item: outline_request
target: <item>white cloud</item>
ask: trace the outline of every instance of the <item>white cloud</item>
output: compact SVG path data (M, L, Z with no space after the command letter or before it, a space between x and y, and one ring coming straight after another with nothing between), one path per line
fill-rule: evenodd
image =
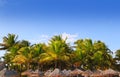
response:
M48 38L50 36L46 35L44 35L44 34L39 37L44 38Z
M47 43L49 38L49 36L47 35L43 35L45 34L41 35L37 38L35 39L29 40L32 44L39 43Z
M39 43L46 43L47 44L51 38L51 36L49 35L42 34L44 35L40 35L38 38L30 40L29 40L32 44ZM79 34L69 34L64 32L64 33L61 34L63 39L66 39L67 37L67 43L73 44L77 39L78 35ZM52 38L54 36L53 34ZM58 33L57 35L59 35ZM56 34L55 33L55 35L56 35Z
M67 42L70 43L68 42L73 43L77 40L78 34L73 34L63 33L62 36L63 39L66 39L67 37Z

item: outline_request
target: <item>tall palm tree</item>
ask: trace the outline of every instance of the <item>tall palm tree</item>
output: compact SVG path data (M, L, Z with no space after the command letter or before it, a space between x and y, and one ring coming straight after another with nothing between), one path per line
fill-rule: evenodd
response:
M30 42L26 40L21 40L23 41L19 41L20 48L21 47L29 47L30 46Z
M120 59L120 49L115 52L115 56L119 61Z
M91 39L84 39L86 40L81 39L79 41L78 39L76 43L75 41L76 46L75 55L76 53L75 59L77 59L77 62L80 62L82 67L85 69L89 69L93 70L98 68L99 67L103 67L103 65L107 65L104 67L108 67L106 68L110 67L112 58L110 54L108 53L110 52L108 48L107 47L103 42L99 41L93 43Z
M100 41L96 41L98 42L94 42L94 49L95 53L93 57L96 62L94 63L97 64L100 68L101 66L101 70L102 69L110 68L112 64L113 59L112 56L112 51L105 45L106 44Z
M31 47L23 47L19 50L19 54L24 56L26 59L25 61L27 69L29 70L30 66L30 62L31 64L33 60L33 55L31 51Z
M120 49L119 49L115 52L115 56L114 61L115 61L113 65L115 65L112 67L115 67L113 68L119 71L120 71Z
M20 52L18 52L22 49L20 48L27 47L28 47L29 42L25 40L21 40L23 41L20 41L15 44L11 47L10 46L9 51L8 49L6 54L5 52L4 60L7 65L10 65L12 66L12 68L10 66L9 67L10 69L13 69L14 66L15 68L15 66L20 64L20 61L23 60L21 56L22 56L24 55L20 55ZM21 59L19 58L21 57ZM21 62L21 64L22 64L22 63Z
M34 68L36 68L39 69L40 63L39 64L40 56L42 53L45 53L45 51L47 50L47 47L46 44L42 44L43 43L35 44L31 47L31 53L33 54L33 62L32 61ZM37 66L35 67L34 64L37 64ZM38 66L38 67L37 67Z
M63 65L59 62L65 62L69 61L70 57L70 48L68 44L67 45L66 40L64 40L63 41L62 36L58 35L60 36L55 36L51 39L49 44L49 48L45 53L41 54L41 56L39 57L41 57L40 61L41 63L44 62L50 62L48 61L53 62L54 62L55 66L56 67L54 68L59 67L59 68Z
M17 45L19 41L17 41L18 36L17 36L14 34L8 34L8 35L3 37L3 43L0 43L0 50L6 50L5 56L3 57L5 62L8 66L11 65L11 61L13 58L15 53L16 53L17 48L18 49L16 45ZM13 53L14 53L14 54L10 54Z
M0 49L1 50L7 50L5 49L9 50L10 48L11 47L18 43L17 38L19 37L14 34L8 34L8 35L3 37L3 43L0 43L1 48Z
M93 65L92 64L90 61L91 61L91 57L93 54L93 44L91 39L87 39L83 40L84 39L80 39L75 42L76 46L75 54L76 56L75 57L76 61L74 62L80 63L82 67L80 68L91 68L89 67ZM91 64L88 65L89 61L91 63Z

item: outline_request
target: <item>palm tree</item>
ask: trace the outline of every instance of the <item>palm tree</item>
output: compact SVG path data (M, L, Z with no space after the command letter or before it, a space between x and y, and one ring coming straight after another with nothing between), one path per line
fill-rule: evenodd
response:
M95 53L93 57L96 62L94 63L96 64L102 69L110 68L112 64L113 59L111 53L112 55L112 51L105 45L106 44L100 41L96 41L98 42L94 42L94 47Z
M12 65L13 64L12 61L17 54L18 54L19 46L20 45L15 44L17 45L12 46L9 51L8 50L6 54L5 52L4 59L5 63L9 65ZM13 67L14 67L14 66L13 65ZM10 69L11 69L11 68L10 67Z
M13 63L13 59L17 58L19 57L15 57L19 55L19 50L23 47L27 47L29 43L28 41L23 40L21 41L20 41L15 44L11 47L9 49L5 55L4 57L4 61L8 64L12 64Z
M7 50L5 49L9 50L10 48L11 47L18 43L17 38L19 37L14 34L8 34L8 35L3 37L3 43L0 43L1 48L0 49L1 50Z
M66 44L66 40L64 40L63 41L62 36L58 35L60 36L55 36L51 39L49 44L49 48L46 52L41 54L40 57L41 57L40 61L41 63L45 62L43 63L48 62L54 62L55 66L55 69L57 67L61 68L62 64L59 62L65 62L69 61L70 57L70 48L68 44Z
M23 40L19 42L20 47L29 47L30 46L30 42L26 40Z
M117 70L120 71L120 49L118 49L115 53L115 55L114 62L115 60L114 65L113 67Z
M75 65L76 63L76 62L80 64L82 67L80 68L90 68L92 65L93 64L89 61L91 61L91 57L93 54L93 44L91 39L87 39L83 40L84 39L80 39L75 42L76 46L76 48L75 52L74 52L76 56L75 57ZM87 64L90 62L92 64Z
M14 56L15 53L16 55L16 50L18 49L16 45L17 45L19 41L17 41L18 36L17 36L14 34L8 34L8 35L3 37L3 43L0 43L0 50L6 50L5 56L3 57L5 62L8 66L11 65L11 60L12 60ZM13 52L14 54L12 54Z
M120 49L116 51L116 53L115 57L119 60L120 60Z
M33 55L31 51L31 47L23 47L18 51L19 55L23 56L27 59L25 59L25 63L27 68L28 71L30 67L30 63L32 63L33 57ZM17 55L16 54L16 56L17 56Z
M111 64L112 57L111 56L109 53L110 52L108 48L107 47L103 42L99 41L93 43L91 39L84 39L86 40L81 39L79 40L78 40L75 42L76 46L75 55L76 53L75 60L76 58L75 62L77 62L81 63L82 68L87 69L95 70L96 69L99 67L101 67L102 69L104 63L105 67L109 67Z
M40 44L34 44L31 48L31 52L33 55L33 62L31 63L36 64L38 65L38 67L35 67L33 64L34 68L37 68L39 69L39 65L40 65L39 60L40 60L40 56L42 53L46 53L44 52L48 49L47 48L46 44L38 43Z

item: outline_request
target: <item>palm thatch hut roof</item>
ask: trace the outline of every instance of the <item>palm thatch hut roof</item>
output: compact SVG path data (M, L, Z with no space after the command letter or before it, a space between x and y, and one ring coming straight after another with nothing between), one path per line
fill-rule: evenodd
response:
M50 73L52 73L52 70L47 70L44 74L44 76L49 76Z
M103 77L104 75L103 76L103 71L101 70L97 70L93 71L93 73L89 76L92 77Z
M61 71L62 72L64 76L70 76L70 73L73 71L69 70L63 69L65 70Z
M109 75L107 74L116 75L120 74L116 71L112 69L108 69L102 72L104 73L102 74Z
M27 70L23 72L22 71L21 75L27 75L27 76L31 74L32 70Z
M83 71L79 69L76 69L72 71L71 72L70 74L72 75L76 75L84 73L83 72Z
M59 70L61 69L55 68L54 71L49 74L49 77L58 77L63 75L61 71Z
M86 76L84 77L90 76L93 72L91 70L87 70L83 72L82 75L82 76Z

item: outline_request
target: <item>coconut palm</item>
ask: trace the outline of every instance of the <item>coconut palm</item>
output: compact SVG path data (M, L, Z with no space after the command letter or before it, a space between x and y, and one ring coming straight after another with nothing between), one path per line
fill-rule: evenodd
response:
M103 67L100 65L104 65L102 64L107 65L104 67L109 67L110 65L111 59L111 55L108 54L108 50L109 51L107 47L103 42L99 41L93 43L91 39L84 39L86 40L81 39L79 40L78 40L75 42L76 46L75 54L77 55L75 57L76 61L74 62L81 63L81 66L85 69L89 69L93 70L98 68L99 67Z
M116 51L116 53L115 57L120 61L120 49Z
M93 44L92 44L92 40L91 39L85 39L85 40L81 39L78 40L75 43L76 44L76 49L75 52L74 52L76 56L75 56L75 63L74 63L74 66L77 66L77 67L81 65L83 68L87 67L88 68L87 66L89 66L87 65L89 63L89 61L91 61L91 56L90 55L92 55L93 52L92 51L93 51ZM76 65L77 64L77 65ZM79 64L79 65L78 65Z
M112 58L112 54L111 56L112 52L109 48L108 50L108 47L105 45L106 44L100 41L96 41L98 42L94 42L94 49L95 53L93 57L95 65L96 64L98 65L95 67L99 67L98 66L102 69L110 68L112 64L113 59Z
M8 35L3 37L3 43L0 43L1 48L0 49L1 50L7 50L5 49L9 50L10 48L11 47L18 43L17 38L19 37L14 34L8 34Z
M32 61L34 69L36 69L36 68L39 69L40 63L39 64L40 56L42 53L46 53L44 52L48 49L47 48L46 44L38 43L40 44L34 44L31 48L31 52L33 56L33 61ZM35 67L35 66L36 66L37 67Z
M16 62L18 61L15 61L15 60L21 61L18 59L18 56L19 56L19 51L22 47L25 47L29 45L25 45L26 43L30 43L27 41L24 40L24 41L19 41L19 42L17 42L17 44L15 44L14 46L10 47L9 51L7 51L7 53L5 54L5 56L4 56L4 60L6 62L6 64L8 64L8 65L13 65L14 68L14 65L13 64L15 63L17 64ZM17 57L16 56L17 56ZM15 60L14 60L15 59ZM13 61L14 60L14 61Z
M25 57L25 60L24 58L26 66L29 71L30 65L31 61L32 63L33 55L31 51L31 47L23 47L19 49L18 54ZM17 54L16 56L18 56Z
M1 48L0 49L1 50L6 50L5 56L3 57L5 62L8 66L11 65L11 61L15 55L18 48L17 45L19 41L17 41L18 36L17 36L14 34L8 34L8 35L3 37L3 43L0 43ZM13 53L15 54L12 54Z
M115 69L119 71L120 71L120 49L118 49L115 53L114 64L113 62L114 67L113 65L114 69Z
M11 47L9 51L8 50L6 54L5 52L4 59L5 63L8 65L12 65L12 61L14 58L18 53L17 51L19 50L19 46L17 45L13 45L15 46ZM11 69L11 68L10 67L10 69Z
M55 36L51 39L49 44L49 48L45 53L41 54L40 58L41 56L40 63L41 63L45 62L43 63L48 62L54 62L55 66L55 68L58 67L60 68L62 64L59 62L66 62L70 59L69 54L70 56L70 49L68 44L66 44L66 40L64 40L63 41L62 36L58 35L60 36Z
M29 47L30 46L30 42L26 40L23 40L19 42L19 46L22 47Z

